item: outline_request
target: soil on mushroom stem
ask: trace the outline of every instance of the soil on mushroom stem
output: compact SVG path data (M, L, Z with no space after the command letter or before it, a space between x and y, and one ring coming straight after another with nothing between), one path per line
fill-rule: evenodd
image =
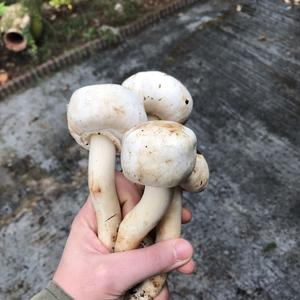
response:
M177 0L127 0L123 1L124 5L124 12L119 16L114 7L118 1L100 0L77 0L71 9L64 7L58 9L50 8L43 9L43 30L41 38L37 42L38 49L37 53L32 53L30 49L17 53L6 50L2 40L0 42L0 69L6 72L9 76L9 80L14 78L28 70L48 60L57 56L67 50L83 44L101 36L100 29L102 25L108 25L116 27L127 24L141 17L148 12L152 12Z

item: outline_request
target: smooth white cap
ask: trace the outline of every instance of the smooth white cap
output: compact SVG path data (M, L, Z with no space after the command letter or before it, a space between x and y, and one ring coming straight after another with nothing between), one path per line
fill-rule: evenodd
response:
M182 181L190 175L194 168L196 161L196 145L197 141L194 132L190 129L178 123L169 121L149 121L136 126L130 130L123 136L121 156L121 162L124 176L133 182L149 186L158 187L172 187L176 186Z
M135 93L120 85L110 84L101 84L82 87L74 92L71 98L68 106L67 115L69 131L76 141L84 148L89 149L89 139L92 134L101 134L110 138L114 143L120 152L121 146L121 140L124 133L129 129L138 124L147 120L143 104L143 100Z
M173 121L183 123L187 120L192 110L193 105L193 101L192 97L184 85L178 79L159 71L148 71L144 72L139 72L125 80L122 85L138 93L144 100L144 104L147 114L156 116L160 119Z
M208 165L203 155L201 154L197 154L196 161L196 163L192 172L188 178L183 182L180 185L183 189L189 192L198 192L202 191L207 187L209 179L209 170Z

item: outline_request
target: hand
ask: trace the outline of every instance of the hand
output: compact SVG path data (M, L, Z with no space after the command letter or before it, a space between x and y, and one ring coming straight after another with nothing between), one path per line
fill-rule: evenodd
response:
M192 246L186 241L182 239L171 240L158 243L146 248L117 253L110 253L104 245L98 240L96 235L97 229L96 218L92 204L89 198L74 220L71 229L60 263L54 275L53 280L67 293L72 297L76 299L102 300L115 299L119 299L125 292L138 283L156 274L167 272L176 269L183 273L187 274L193 272L194 268L194 263L192 260ZM138 189L131 183L125 179L121 173L116 173L116 183L118 194L124 215L139 201L140 197ZM192 218L188 210L183 210L183 222L187 222ZM164 289L156 299L168 299L168 290Z

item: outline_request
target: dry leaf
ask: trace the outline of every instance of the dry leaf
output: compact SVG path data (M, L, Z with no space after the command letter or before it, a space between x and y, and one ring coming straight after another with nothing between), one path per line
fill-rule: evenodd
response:
M259 36L258 41L266 41L267 39L267 37L265 33L264 33Z
M5 84L8 80L9 79L8 74L5 70L0 70L0 85L1 85Z

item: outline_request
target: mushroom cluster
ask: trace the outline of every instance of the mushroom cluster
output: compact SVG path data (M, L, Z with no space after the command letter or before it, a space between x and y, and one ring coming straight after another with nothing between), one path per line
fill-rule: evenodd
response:
M195 192L201 191L208 185L209 171L208 166L204 157L196 152L197 138L193 131L182 124L186 121L191 113L193 105L193 99L184 85L173 77L157 71L140 72L128 78L120 85L109 84L88 86L78 90L72 95L68 109L68 125L71 134L78 143L85 148L89 149L89 169L88 176L89 188L97 218L98 226L98 237L105 246L111 251L124 251L138 248L143 239L156 227L156 242L180 237L181 223L182 191ZM115 157L117 153L121 153L121 163L124 176L131 181L146 186L143 195L139 203L121 220L120 207L116 192L114 181ZM147 280L139 285L127 295L127 299L152 299L156 297L164 286L167 275L161 274Z

